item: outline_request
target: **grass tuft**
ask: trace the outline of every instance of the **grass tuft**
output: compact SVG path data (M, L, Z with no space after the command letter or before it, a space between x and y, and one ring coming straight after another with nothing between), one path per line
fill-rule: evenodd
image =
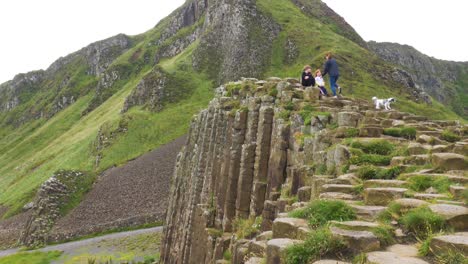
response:
M285 253L286 263L289 264L296 264L311 263L317 260L326 255L337 254L340 250L344 249L345 245L343 241L333 236L327 227L324 227L313 231L306 240L302 243L291 246L286 249Z
M352 220L356 219L356 215L353 209L348 205L342 201L324 200L315 200L310 203L304 208L298 209L291 212L289 214L290 217L298 218L307 219L311 227L316 228L325 225L329 221L335 220L336 221L345 221Z
M417 208L411 210L407 213L401 217L400 221L407 230L411 233L417 238L423 240L429 237L431 234L443 231L447 229L446 223L442 216L434 213L427 207L423 207Z

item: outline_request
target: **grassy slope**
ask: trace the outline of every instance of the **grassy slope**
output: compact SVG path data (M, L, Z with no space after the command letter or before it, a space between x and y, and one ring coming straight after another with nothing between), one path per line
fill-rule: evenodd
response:
M351 41L335 33L332 29L332 25L325 25L313 18L306 16L290 0L260 0L256 3L265 13L269 14L282 26L283 30L280 34L279 38L275 41L271 68L266 75L284 77L299 75L304 65L309 64L313 67L322 68L325 52L330 51L335 53L341 66L341 75L340 84L344 89L344 93L348 96L358 98L369 99L374 96L383 97L388 97L392 96L398 98L398 102L394 107L400 110L428 116L435 119L461 119L454 113L446 109L440 103L434 102L432 107L415 103L405 97L403 88L395 88L391 89L370 73L392 68L379 59L375 55ZM300 52L299 59L292 65L285 65L284 60L284 46L288 38L294 40Z
M114 165L120 165L186 133L192 115L205 107L212 96L212 83L207 76L192 69L191 55L199 43L194 43L181 54L173 58L163 60L159 66L176 76L188 75L194 84L195 89L189 98L174 104L167 105L165 109L158 113L147 112L143 107L132 108L127 114L121 115L120 110L126 97L135 87L141 78L152 69L150 65L140 63L144 54L153 54L158 47L150 44L160 36L161 31L167 23L167 18L155 28L144 34L134 37L135 46L114 61L111 66L139 67L122 85L112 96L88 115L81 117L81 113L87 108L93 97L92 92L82 97L74 104L47 121L41 119L29 122L18 130L8 127L0 127L0 204L10 206L9 216L19 211L22 206L32 198L38 186L58 169L72 169L85 171L96 174ZM367 98L374 96L397 96L403 91L390 89L369 74L374 67L383 68L387 67L373 55L356 44L330 30L331 25L323 25L317 20L306 16L288 0L259 0L257 3L264 12L271 15L284 29L274 44L274 50L270 69L264 76L299 76L303 65L310 64L320 68L323 62L323 56L326 51L331 50L337 53L342 66L342 85L346 94L354 97ZM119 135L102 151L103 157L99 166L95 168L95 158L92 148L98 130L104 123L117 124L124 118L128 121L128 132ZM401 98L395 107L402 110L431 116L433 118L457 118L453 113L444 111L443 106L437 103L431 108ZM296 41L301 55L293 65L284 64L284 43L288 37ZM85 78L79 82L84 88L91 81ZM183 35L193 30L193 26L179 31Z

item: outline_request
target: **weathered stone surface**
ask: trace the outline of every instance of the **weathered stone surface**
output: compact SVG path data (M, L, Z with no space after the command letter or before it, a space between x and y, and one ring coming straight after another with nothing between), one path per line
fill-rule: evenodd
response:
M351 204L350 205L356 212L356 213L361 219L369 221L375 221L379 214L383 212L388 207L380 206L367 206Z
M418 255L418 249L417 245L410 245L396 244L386 248L386 251L394 253L401 257L417 257Z
M346 262L335 260L320 260L312 263L315 264L351 264L350 262Z
M432 161L434 165L440 168L447 170L468 170L468 162L465 156L459 154L451 153L436 153L432 155Z
M378 224L373 222L357 221L346 221L342 222L336 221L331 221L332 225L342 229L350 230L355 231L370 231L374 228L378 227L379 226Z
M321 94L320 89L313 87L306 87L304 93L304 100L311 102L315 102L319 100L321 98Z
M430 246L434 253L444 253L450 250L458 251L468 255L468 235L467 231L462 233L456 233L449 235L437 236L432 239Z
M333 179L329 182L331 183L338 184L357 185L361 183L361 180L353 173L348 173L350 174L346 174L338 176L336 179Z
M273 231L266 231L262 233L258 235L257 234L256 240L259 241L263 241L270 240L273 236Z
M366 252L379 249L380 247L380 243L377 237L372 233L368 231L355 231L347 230L335 227L330 227L330 231L332 232L332 235L343 239L347 244L348 248L352 251L356 253L361 252Z
M320 199L337 200L354 200L355 198L353 195L344 193L336 192L328 192L324 193L321 193L319 196Z
M463 231L468 229L468 208L461 206L445 204L434 204L429 206L429 207L433 212L438 214L442 216L448 223L451 226L457 230Z
M284 238L297 239L298 237L298 229L302 227L304 228L308 228L308 223L306 220L297 218L278 218L273 221L273 238Z
M322 186L322 192L335 192L346 193L350 194L354 193L354 187L353 185L337 184L326 184Z
M267 242L265 241L251 241L249 244L248 250L249 254L254 255L252 256L262 257L264 256L266 252Z
M414 198L424 200L444 199L448 199L449 198L448 196L444 194L424 193L416 193L418 194L414 194Z
M454 197L456 199L461 199L463 198L463 194L466 190L466 187L463 186L453 185L449 187L450 194L451 193Z
M284 263L283 254L284 250L289 246L302 242L303 241L282 238L280 239L273 239L268 241L267 243L266 264L280 264Z
M310 186L306 186L298 189L298 200L301 202L306 202L310 201L311 197L312 187Z
M359 132L359 136L364 137L372 137L376 138L381 136L383 133L383 129L382 127L374 126L368 126L360 128Z
M416 155L425 154L427 153L427 149L423 147L423 145L419 143L415 143L413 142L408 145L408 151L410 155Z
M405 181L397 180L368 180L363 183L363 187L365 188L376 187L401 187L405 185L406 183Z
M392 201L396 199L403 198L404 193L408 190L404 188L366 188L364 191L364 199L366 204L371 205L386 205L390 203Z
M264 262L264 258L254 257L252 257L248 259L245 263L246 264L263 264Z
M362 116L360 114L353 112L339 112L337 118L338 116L337 121L339 126L353 127L357 127L360 119L361 119Z
M383 264L393 264L397 263L414 264L429 264L429 263L423 260L413 257L404 257L400 256L395 253L391 252L377 251L375 252L371 252L367 254L367 259L370 263Z
M402 209L407 211L408 210L419 207L424 206L430 204L427 202L422 200L409 198L401 198L403 199L398 199L394 201L396 203L400 205Z

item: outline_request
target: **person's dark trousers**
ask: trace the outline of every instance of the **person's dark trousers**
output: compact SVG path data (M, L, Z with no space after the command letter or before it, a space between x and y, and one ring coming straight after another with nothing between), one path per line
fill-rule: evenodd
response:
M330 85L333 95L334 96L338 95L336 94L337 82L339 78L339 76L330 76Z

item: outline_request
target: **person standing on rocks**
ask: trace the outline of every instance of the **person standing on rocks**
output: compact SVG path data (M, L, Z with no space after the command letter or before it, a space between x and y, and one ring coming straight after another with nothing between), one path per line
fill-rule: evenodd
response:
M312 72L311 66L307 65L303 67L305 68L304 69L302 75L301 82L304 87L316 86L315 85L315 80L313 76L311 70Z
M339 69L338 64L334 58L331 52L328 52L325 57L326 61L324 66L324 70L322 76L325 77L329 73L330 85L334 98L337 98L337 90L338 88L338 93L341 94L341 88L337 83L337 82L339 78Z

